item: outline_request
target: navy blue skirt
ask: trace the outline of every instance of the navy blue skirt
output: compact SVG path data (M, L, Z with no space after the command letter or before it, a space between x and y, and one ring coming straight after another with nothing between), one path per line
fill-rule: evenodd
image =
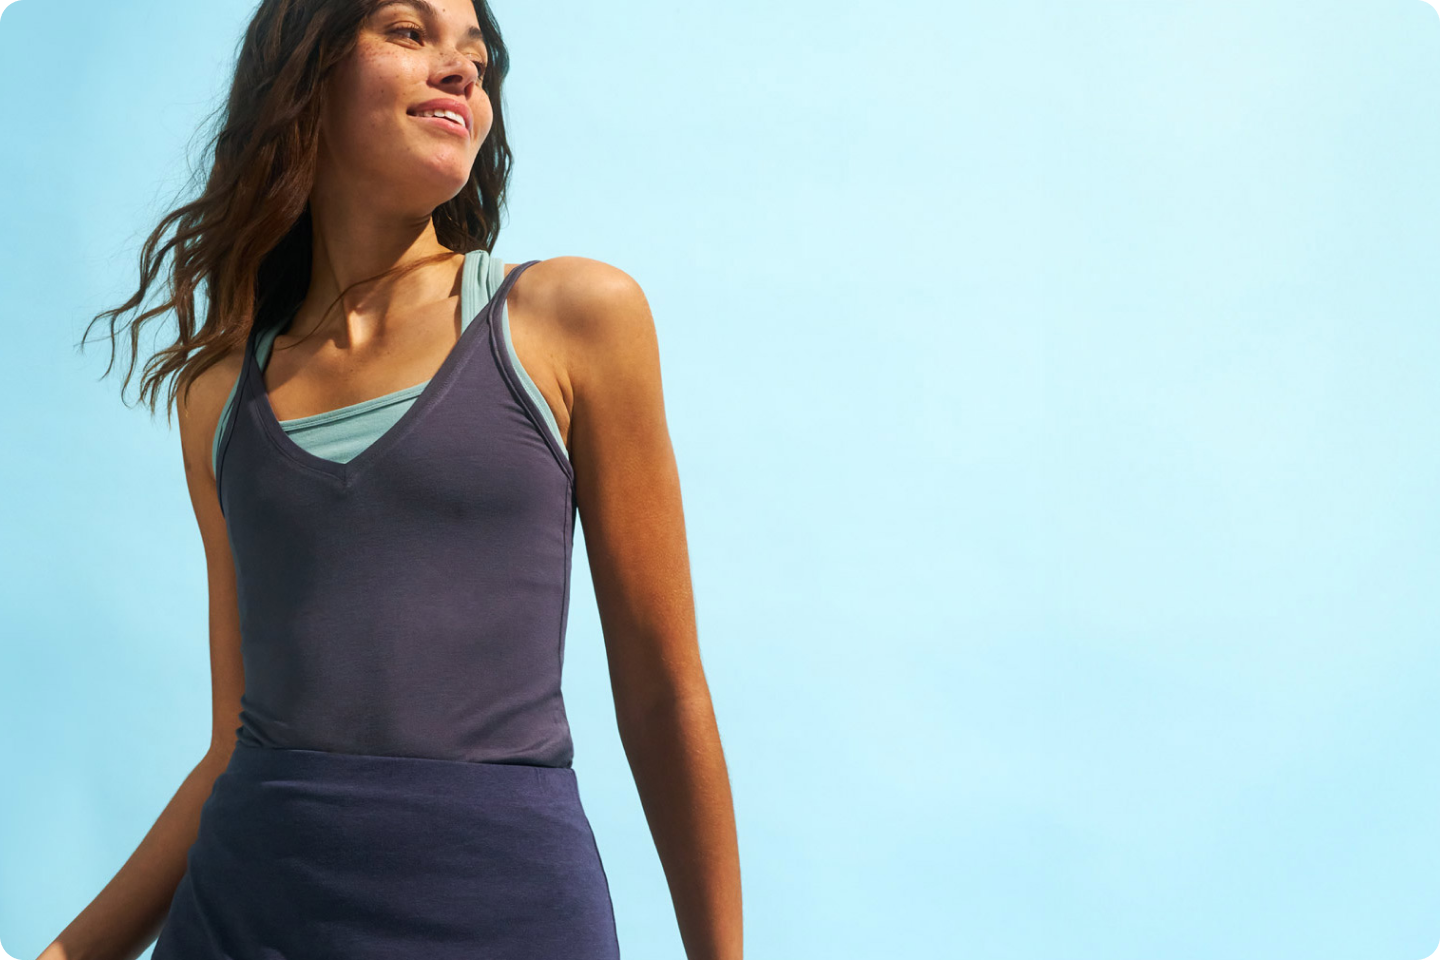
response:
M151 960L513 960L613 960L620 956L608 883L571 768L336 753L301 749L263 748L239 743L202 808L199 830Z

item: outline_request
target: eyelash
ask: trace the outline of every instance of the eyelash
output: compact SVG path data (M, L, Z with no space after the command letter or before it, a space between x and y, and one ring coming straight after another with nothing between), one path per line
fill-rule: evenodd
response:
M412 32L418 34L423 38L425 34L422 28L414 26L401 26L391 30L391 34ZM486 64L481 61L472 61L477 68L479 74L483 79L485 72Z

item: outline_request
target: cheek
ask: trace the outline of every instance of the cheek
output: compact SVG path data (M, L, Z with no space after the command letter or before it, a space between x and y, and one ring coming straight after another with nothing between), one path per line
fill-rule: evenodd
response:
M394 122L393 115L403 109L403 92L414 87L413 67L402 54L382 48L368 49L362 47L356 50L347 65L332 76L327 95L327 118L330 122L330 131L339 143L353 142L357 138L374 134L378 128Z
M475 140L477 145L485 140L493 123L493 111L488 100L482 96L473 108L473 121L475 128Z

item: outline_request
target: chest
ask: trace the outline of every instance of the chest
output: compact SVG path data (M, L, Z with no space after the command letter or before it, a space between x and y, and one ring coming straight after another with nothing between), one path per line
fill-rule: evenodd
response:
M424 385L440 370L462 335L460 297L454 298L390 323L360 344L338 344L332 338L300 337L283 334L276 336L261 375L276 419L284 421L316 416ZM509 342L529 379L544 398L567 449L571 413L557 327L531 305L507 303Z

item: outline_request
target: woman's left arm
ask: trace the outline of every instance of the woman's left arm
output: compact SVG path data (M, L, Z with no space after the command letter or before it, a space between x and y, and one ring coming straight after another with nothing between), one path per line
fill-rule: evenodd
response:
M742 919L739 857L731 788L699 650L678 472L664 412L656 328L641 287L622 270L585 258L565 258L567 267L553 294L566 332L566 367L573 399L568 442L576 485L576 495L606 648L619 732L670 890L688 960L742 960Z

